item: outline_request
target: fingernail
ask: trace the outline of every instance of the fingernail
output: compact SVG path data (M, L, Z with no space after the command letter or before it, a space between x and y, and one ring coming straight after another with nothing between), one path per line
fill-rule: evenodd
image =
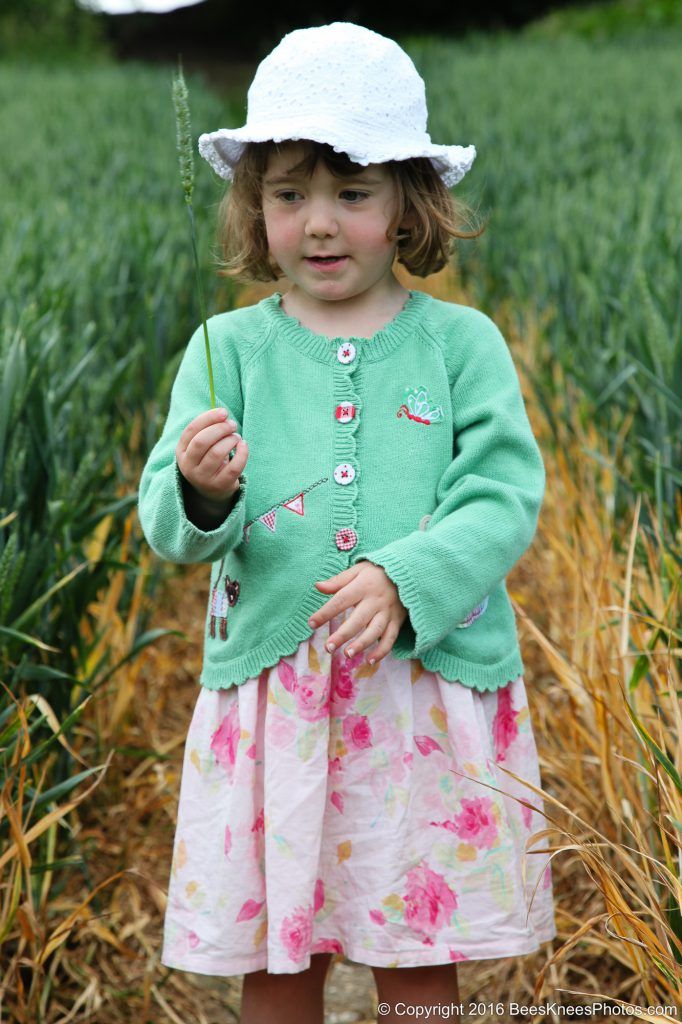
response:
M370 658L369 661L369 662L372 666L375 662L375 658Z
M352 648L348 648L346 652L347 656L350 657L352 656L354 652Z
M223 408L218 408L217 412L221 417L225 418L229 415L228 414L227 410Z
M325 646L327 646L327 650L332 653L335 649L335 644L331 642L330 642Z

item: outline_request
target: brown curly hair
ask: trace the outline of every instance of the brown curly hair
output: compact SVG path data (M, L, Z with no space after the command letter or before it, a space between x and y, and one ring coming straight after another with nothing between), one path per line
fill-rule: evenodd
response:
M352 177L360 166L342 152L336 152L329 144L304 139L247 143L234 171L233 179L219 205L217 234L222 256L218 255L219 276L232 278L243 283L278 280L284 273L269 252L262 206L262 182L271 154L284 151L294 145L303 147L304 157L289 171L300 171L311 177L319 159L323 160L330 173L339 178ZM472 209L448 191L429 158L419 157L386 163L397 189L398 209L387 230L387 239L397 241L396 260L416 276L425 277L442 269L454 253L454 238L476 238L485 230L486 224L476 231L466 232L459 229ZM413 212L415 226L400 235L394 233L406 215Z

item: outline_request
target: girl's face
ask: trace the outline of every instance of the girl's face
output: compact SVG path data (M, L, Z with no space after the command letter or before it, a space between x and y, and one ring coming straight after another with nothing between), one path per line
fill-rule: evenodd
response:
M357 177L341 179L334 177L321 159L310 178L287 173L304 155L301 147L291 146L285 151L271 155L263 180L262 200L265 225L270 253L291 282L293 292L300 290L312 299L337 301L352 298L371 291L377 296L396 289L398 283L392 271L397 243L386 238L386 231L397 208L397 192L389 171L383 164L372 164L358 169ZM327 269L316 265L309 258L319 254L343 257L340 263Z

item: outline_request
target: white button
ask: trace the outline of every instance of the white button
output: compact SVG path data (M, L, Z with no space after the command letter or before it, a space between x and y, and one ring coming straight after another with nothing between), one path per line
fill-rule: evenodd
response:
M338 347L337 354L338 360L342 363L346 364L352 361L355 357L356 353L356 349L352 342L344 342Z
M425 531L429 522L432 516L428 514L422 517L419 524L419 530Z
M334 470L334 478L336 482L343 485L351 483L355 476L355 471L353 466L346 463L338 465Z

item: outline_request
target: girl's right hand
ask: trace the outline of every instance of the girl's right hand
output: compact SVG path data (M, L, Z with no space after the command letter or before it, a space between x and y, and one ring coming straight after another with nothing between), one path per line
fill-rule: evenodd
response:
M240 484L238 479L244 468L248 457L248 445L235 430L236 422L224 418L224 411L215 408L205 411L194 418L182 432L176 450L176 459L182 475L202 497L209 501L224 504L238 491ZM229 452L235 450L234 456L230 459Z

